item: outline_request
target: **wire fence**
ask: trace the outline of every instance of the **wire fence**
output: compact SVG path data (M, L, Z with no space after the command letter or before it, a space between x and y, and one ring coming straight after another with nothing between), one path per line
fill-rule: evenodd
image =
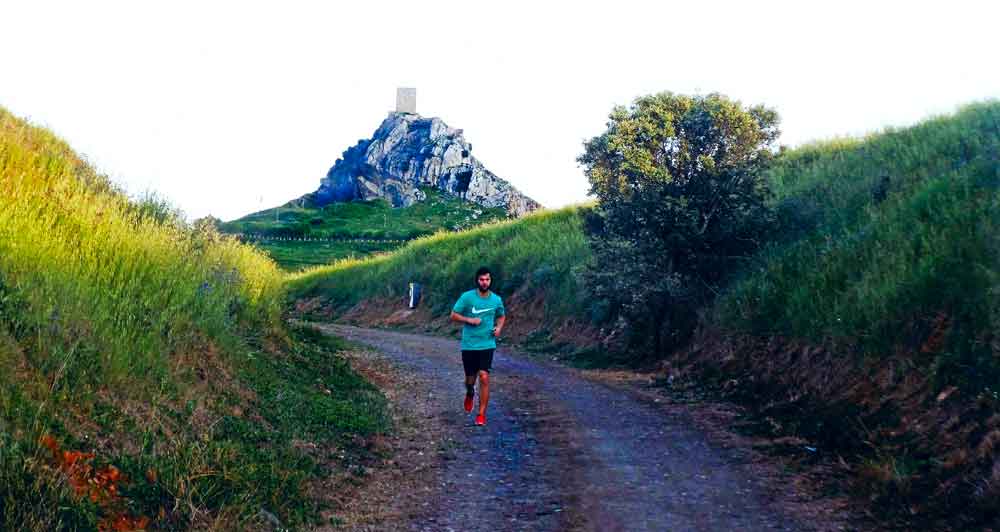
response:
M272 235L257 233L233 233L236 237L243 241L272 241L295 242L325 242L348 243L400 244L408 242L413 239L394 239L360 238L326 237L304 236L290 236Z

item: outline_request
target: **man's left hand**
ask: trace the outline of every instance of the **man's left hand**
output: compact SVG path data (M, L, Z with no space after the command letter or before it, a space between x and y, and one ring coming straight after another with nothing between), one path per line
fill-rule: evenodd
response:
M493 333L495 337L499 337L501 333L501 328L499 327L494 327L493 332Z

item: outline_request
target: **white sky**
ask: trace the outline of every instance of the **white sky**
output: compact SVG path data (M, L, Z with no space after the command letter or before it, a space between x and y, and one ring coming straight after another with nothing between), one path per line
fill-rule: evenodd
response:
M746 104L765 103L780 112L784 145L910 124L930 115L952 112L962 103L1000 97L1000 1L894 2L873 0L825 2L612 1L593 5L581 2L350 2L57 2L1 0L0 7L0 106L53 130L133 194L150 188L164 195L193 218L211 213L225 221L311 192L345 148L371 135L394 105L396 86L417 87L417 111L463 129L476 157L497 174L549 208L584 201L589 185L575 161L585 139L601 133L612 105L630 103L636 96L666 90L682 93L721 92Z

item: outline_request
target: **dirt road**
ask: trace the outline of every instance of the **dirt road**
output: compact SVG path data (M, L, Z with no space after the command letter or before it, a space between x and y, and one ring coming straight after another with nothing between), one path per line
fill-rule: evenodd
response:
M577 371L500 348L495 355L487 426L478 428L460 406L464 393L457 340L339 325L317 325L322 329L380 350L395 376L379 385L398 392L390 398L421 423L425 421L437 429L416 427L407 437L413 458L435 453L439 460L397 464L401 470L380 502L375 496L368 504L398 506L364 529L445 530L598 530L602 531L773 530L814 530L815 524L794 522L767 499L768 487L735 463L725 450L713 448L702 434L685 424L681 416L673 416L619 389L582 378ZM433 446L424 445L425 438L434 440Z

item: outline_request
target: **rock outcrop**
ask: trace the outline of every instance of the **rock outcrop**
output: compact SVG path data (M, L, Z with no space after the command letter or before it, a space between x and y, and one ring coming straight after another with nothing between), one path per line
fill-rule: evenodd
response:
M419 187L432 186L444 192L487 207L503 207L511 216L519 216L537 209L540 205L488 170L471 153L472 146L463 138L461 129L451 128L438 118L426 118L410 113L392 112L371 137L346 150L322 180L319 189L307 196L313 205L322 206L333 202L385 198L395 207L408 206L426 197Z

